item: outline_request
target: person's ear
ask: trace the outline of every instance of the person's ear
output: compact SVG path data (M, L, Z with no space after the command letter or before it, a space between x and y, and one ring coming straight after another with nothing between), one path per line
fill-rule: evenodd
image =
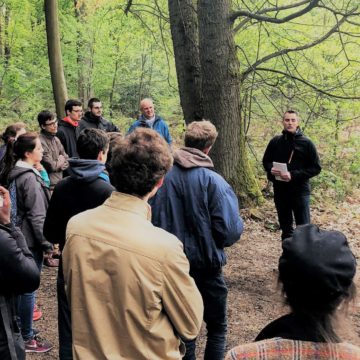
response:
M208 155L212 147L213 146L210 146L206 148L203 150L203 154L204 152L207 156Z
M163 185L164 181L164 177L163 177L157 182L156 186L158 189Z
M104 158L105 154L102 150L98 153L97 160L98 160L102 162Z

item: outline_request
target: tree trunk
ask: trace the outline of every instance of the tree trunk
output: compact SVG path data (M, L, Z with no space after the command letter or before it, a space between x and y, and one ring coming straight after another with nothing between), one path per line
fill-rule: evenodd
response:
M118 73L118 69L120 60L120 58L116 58L115 63L115 67L112 81L112 85L109 97L109 103L110 117L113 117L113 108L114 110L113 98L115 90L116 81ZM117 52L119 55L119 51L120 51L118 43L117 44L117 48L116 46Z
M63 67L61 51L59 29L57 0L45 0L45 8L46 28L49 62L54 98L56 106L56 110L58 117L62 117L65 115L64 110L65 103L68 97Z
M78 23L78 28L76 32L76 39L77 65L78 79L77 83L78 87L78 97L80 101L84 104L88 100L86 95L85 78L84 73L85 67L85 63L83 54L84 48L84 41L83 41L80 28L82 27L81 20L82 14L81 7L84 6L83 4L79 5L79 0L74 0L75 17Z
M198 34L197 17L195 9L195 5L193 0L168 0L171 30L174 51L181 105L186 123L203 118L203 113L201 97L201 73L198 42Z
M0 57L2 57L3 53L3 14L3 6L5 5L0 5Z
M10 13L10 11L9 7L5 5L4 25L4 67L7 68L9 64L11 55L10 41L9 36Z
M262 195L248 161L244 128L240 117L239 72L240 66L236 54L236 50L232 30L232 25L229 19L231 4L231 0L198 0L198 14L200 57L202 73L202 87L204 116L213 122L218 130L219 136L210 154L214 162L215 167L230 183L241 200L245 203L249 200L258 202L262 199Z

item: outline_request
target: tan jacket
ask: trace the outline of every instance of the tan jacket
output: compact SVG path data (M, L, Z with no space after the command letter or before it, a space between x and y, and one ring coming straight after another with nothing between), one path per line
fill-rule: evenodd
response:
M182 244L177 238L163 230L152 225L150 221L151 213L149 205L139 198L114 191L111 196L103 205L75 216L70 221L67 228L67 239L63 254L64 273L67 293L71 306L73 338L73 351L74 359L88 360L147 359L181 359L183 353L180 349L180 338L191 339L196 337L200 329L203 312L202 298L193 280L189 275L189 264L184 254Z

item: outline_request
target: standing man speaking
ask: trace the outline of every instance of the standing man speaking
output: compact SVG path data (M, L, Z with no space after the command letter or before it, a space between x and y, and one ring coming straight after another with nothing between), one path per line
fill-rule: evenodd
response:
M274 190L274 200L282 233L281 238L284 239L292 236L293 232L293 218L295 218L296 225L306 224L310 223L310 186L309 179L319 174L321 170L319 158L315 146L310 139L304 136L299 126L299 116L297 112L292 110L288 110L284 114L282 122L284 128L281 135L275 136L269 143L265 151L263 159L263 165L267 173L268 179L273 182Z

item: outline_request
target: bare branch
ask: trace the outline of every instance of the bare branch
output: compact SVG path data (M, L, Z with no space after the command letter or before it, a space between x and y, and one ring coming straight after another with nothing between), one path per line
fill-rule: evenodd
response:
M260 21L262 21L279 24L287 22L293 19L301 16L305 14L310 11L317 6L320 0L312 0L310 1L311 2L307 1L305 2L310 4L309 5L298 11L281 19L274 17L263 16L263 15L246 11L242 11L242 10L234 12L230 17L230 21L233 22L239 17L245 17L253 19ZM278 11L276 9L272 11ZM299 6L301 5L296 5Z
M334 98L350 100L356 100L360 99L360 96L356 97L357 96L343 96L330 93L324 90L319 88L315 85L305 80L282 71L268 68L257 68L256 71L266 71L276 73L287 77L293 80L295 80L303 83L318 92L330 97Z
M247 75L253 71L261 64L269 60L279 56L285 55L291 52L304 50L315 46L324 41L336 32L337 32L341 24L345 22L346 18L347 17L343 17L341 20L337 21L336 25L332 28L324 35L320 38L310 43L300 46L293 48L283 49L281 50L268 55L258 60L242 73L241 77L245 79Z
M128 2L124 11L125 15L128 15L128 11L129 12L132 5L132 0L128 0Z
M311 0L304 0L297 3L284 6L269 8L263 9L255 12L255 14L260 15L265 14L271 12L278 12L283 10L287 10L293 8L307 4ZM247 18L243 20L235 27L233 31L236 32L240 30L245 24L251 20L251 18L247 17ZM231 21L235 21L236 20L231 17Z

